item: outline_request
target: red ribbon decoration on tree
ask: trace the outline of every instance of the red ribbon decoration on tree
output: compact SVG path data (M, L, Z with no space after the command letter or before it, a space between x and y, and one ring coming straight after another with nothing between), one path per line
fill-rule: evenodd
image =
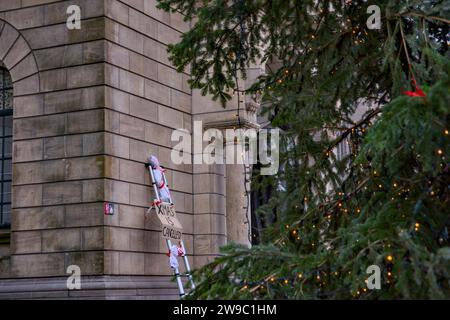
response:
M419 86L418 86L416 81L414 77L415 76L413 76L411 81L415 89L415 91L405 91L403 94L413 97L426 97L426 95L423 90L421 90Z

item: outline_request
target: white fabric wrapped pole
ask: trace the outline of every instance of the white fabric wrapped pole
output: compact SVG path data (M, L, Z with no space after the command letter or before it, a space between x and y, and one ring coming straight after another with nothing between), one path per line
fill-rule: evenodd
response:
M153 155L149 157L149 163L152 168L155 180L159 195L161 201L164 202L170 203L171 201L170 192L168 186L165 184L163 174L165 170L164 169L160 167L159 160Z
M172 246L170 249L169 263L171 268L176 269L178 269L179 266L177 258L178 254L178 248L176 245L172 245Z
M179 256L184 256L184 252L182 248L175 245L172 245L168 254L169 256L169 264L171 268L176 269L180 266L179 265L177 258Z

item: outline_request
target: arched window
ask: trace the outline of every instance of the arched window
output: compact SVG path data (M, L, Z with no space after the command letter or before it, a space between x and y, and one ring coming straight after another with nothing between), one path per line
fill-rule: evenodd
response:
M13 89L12 80L10 75L0 62L0 227L9 227L11 220L11 191L12 169L12 140L13 118Z

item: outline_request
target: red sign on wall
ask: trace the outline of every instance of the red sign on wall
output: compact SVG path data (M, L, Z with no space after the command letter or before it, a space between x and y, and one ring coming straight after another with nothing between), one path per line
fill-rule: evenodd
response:
M105 202L104 205L104 214L107 215L114 215L116 211L116 205L112 203L108 202Z

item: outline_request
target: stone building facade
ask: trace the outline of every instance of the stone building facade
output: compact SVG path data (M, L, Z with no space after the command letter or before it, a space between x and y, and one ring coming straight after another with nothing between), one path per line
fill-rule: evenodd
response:
M12 168L12 177L8 185L6 169L2 171L2 191L6 198L12 194L11 203L1 200L6 213L0 232L0 299L83 298L125 298L142 299L175 298L179 295L176 286L170 279L165 242L161 237L159 224L147 210L152 197L149 178L144 165L149 154L155 154L168 169L168 177L177 212L184 229L184 238L191 263L195 268L203 265L219 253L219 247L231 240L248 244L244 190L244 169L242 165L175 165L170 159L172 130L183 128L191 132L194 120L202 120L206 126L223 128L236 127L237 100L226 108L188 87L189 70L178 74L167 59L167 44L176 42L189 27L179 14L170 14L156 9L156 0L0 0L0 66L3 73L11 77L13 95L12 106L12 160L4 155L3 164ZM69 291L66 286L67 269L71 264L80 266L82 274L82 289ZM81 10L81 29L69 30L67 8L77 4ZM255 108L244 101L241 114L245 126L256 126ZM114 203L117 209L114 215L104 215L104 202ZM249 72L256 77L261 70L257 67Z

